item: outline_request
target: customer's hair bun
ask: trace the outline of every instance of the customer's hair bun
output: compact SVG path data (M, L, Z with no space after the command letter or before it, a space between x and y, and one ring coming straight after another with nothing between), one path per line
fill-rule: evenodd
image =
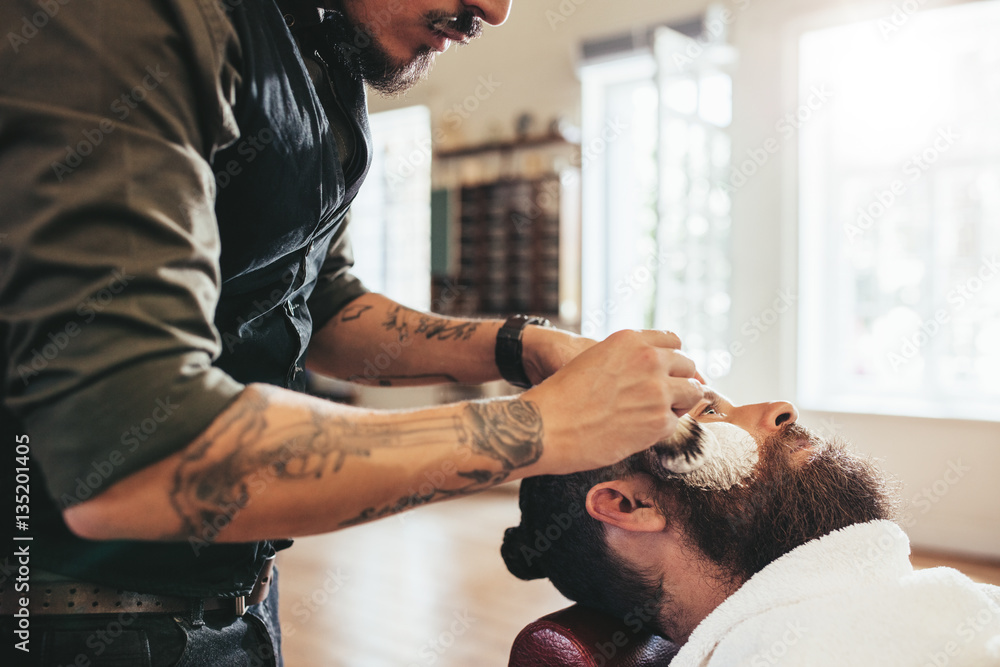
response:
M501 548L501 555L510 573L525 581L543 578L547 576L542 563L542 554L529 545L530 537L522 525L506 529Z

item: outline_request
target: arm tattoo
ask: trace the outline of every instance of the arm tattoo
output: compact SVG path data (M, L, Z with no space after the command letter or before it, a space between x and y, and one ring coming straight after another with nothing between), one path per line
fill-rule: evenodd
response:
M399 498L395 503L378 508L369 507L353 518L341 523L345 527L384 517L414 507L444 499L471 494L497 485L505 481L512 470L535 463L542 454L543 426L539 410L534 403L520 399L510 401L469 403L465 409L463 438L474 452L498 460L503 468L498 473L485 470L458 471L457 476L470 481L455 488L429 487Z
M381 509L369 508L341 524L346 526L384 516L433 501L476 492L503 482L513 469L534 463L542 453L542 422L536 405L522 399L469 404L461 416L421 416L417 414L403 424L367 424L348 417L325 417L314 413L310 422L278 426L268 419L269 391L263 390L238 400L210 431L185 454L175 470L170 502L184 526L180 535L174 537L188 538L196 552L213 540L251 501L275 481L316 479L340 474L347 457L370 457L375 450L433 446L454 438L473 452L499 461L501 471L455 469L455 477L438 486L416 491Z
M464 418L473 449L501 462L503 469L508 471L529 465L537 461L542 452L542 422L540 412L534 403L521 399L510 401L500 401L471 403L466 406Z
M405 340L411 335L424 335L427 340L469 340L474 332L479 328L481 322L469 320L452 320L412 310L396 304L388 310L383 326L386 331L396 331L399 341Z
M441 500L463 496L487 489L504 482L509 475L509 472L493 472L482 470L473 470L469 472L457 472L459 476L473 481L453 489L433 487L427 490L422 489L400 498L393 504L386 505L378 509L371 507L367 508L356 516L340 523L340 527L348 527L392 515L413 508Z
M339 315L338 323L340 323L357 320L366 312L373 309L373 306L368 305L351 304L343 308Z

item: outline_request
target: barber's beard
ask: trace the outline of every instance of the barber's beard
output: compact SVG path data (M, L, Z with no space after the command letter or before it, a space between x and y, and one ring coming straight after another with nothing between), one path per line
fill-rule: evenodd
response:
M357 50L350 64L356 76L362 79L371 87L386 96L393 96L404 92L427 76L434 62L436 53L428 47L423 47L410 60L401 62L393 59L372 28L362 23L352 24L352 32L355 36L354 41ZM482 20L467 8L459 14L454 26L455 30L464 34L467 40L478 38L482 33ZM438 13L430 13L425 18L428 24L441 17Z
M887 479L871 462L847 451L842 444L820 442L802 428L794 424L762 444L760 462L749 480L725 492L709 491L688 486L672 479L671 485L682 514L681 520L694 545L732 577L731 583L741 583L784 554L807 542L849 525L892 517L894 503ZM795 463L790 455L792 447L803 439L810 439L814 444L807 460Z
M356 62L358 67L357 74L371 87L386 96L395 96L407 90L426 76L434 62L435 52L428 48L421 49L411 61L400 63L394 62L382 46L373 37L371 47L362 50Z

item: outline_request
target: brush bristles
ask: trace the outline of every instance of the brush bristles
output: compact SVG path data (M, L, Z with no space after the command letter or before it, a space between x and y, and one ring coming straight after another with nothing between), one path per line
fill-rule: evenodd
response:
M668 471L674 473L688 473L700 468L711 454L709 445L711 440L714 436L703 428L694 418L686 414L680 418L674 433L671 437L654 445L653 449L657 456L661 465Z

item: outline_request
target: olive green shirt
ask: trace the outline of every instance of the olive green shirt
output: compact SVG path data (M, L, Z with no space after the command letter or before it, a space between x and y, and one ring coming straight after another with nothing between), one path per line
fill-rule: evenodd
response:
M0 320L3 353L2 418L15 417L32 441L32 455L44 474L49 493L61 507L98 492L111 483L188 445L240 392L243 386L212 364L222 346L213 319L220 292L220 242L214 207L217 167L210 162L215 151L240 139L232 111L240 88L240 43L223 9L223 0L162 0L158 2L95 2L84 0L11 0L0 4ZM309 303L316 330L365 289L349 272L352 261L346 236L335 240Z

